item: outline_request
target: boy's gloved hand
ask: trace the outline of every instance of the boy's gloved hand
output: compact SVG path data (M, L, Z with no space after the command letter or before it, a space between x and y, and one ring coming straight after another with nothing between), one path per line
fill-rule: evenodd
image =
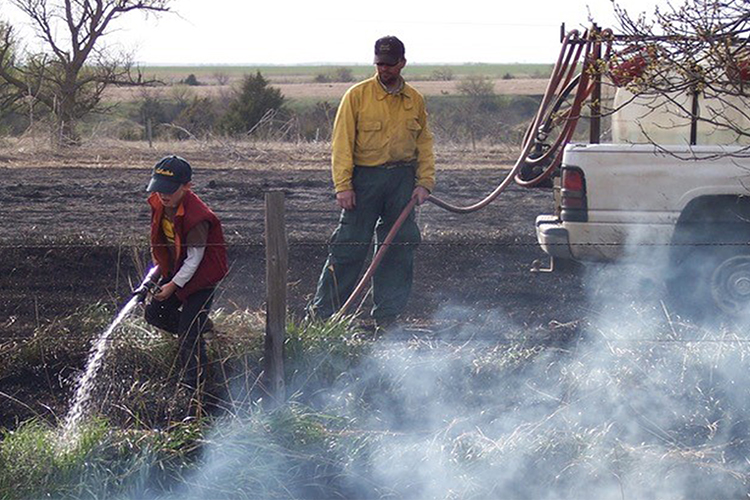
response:
M154 294L154 299L159 301L163 301L167 299L175 292L178 287L174 282L170 281L169 282L161 286L157 293Z

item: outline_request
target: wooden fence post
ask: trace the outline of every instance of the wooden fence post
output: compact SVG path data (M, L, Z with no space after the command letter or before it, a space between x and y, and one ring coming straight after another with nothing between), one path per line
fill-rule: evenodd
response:
M274 400L281 403L285 398L284 370L283 361L283 348L285 336L287 309L286 299L287 285L288 251L285 223L284 192L280 191L272 191L265 194L265 228L266 262L267 308L264 366L267 386Z

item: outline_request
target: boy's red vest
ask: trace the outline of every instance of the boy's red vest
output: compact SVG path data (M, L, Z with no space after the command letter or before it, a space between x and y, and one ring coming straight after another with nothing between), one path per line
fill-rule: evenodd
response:
M174 218L175 246L176 261L172 265L166 238L161 229L161 220L164 207L155 192L147 199L152 211L151 224L151 251L154 263L159 266L160 274L165 277L178 271L187 256L187 248L183 246L186 236L195 225L203 221L208 221L210 226L204 255L195 273L185 286L175 292L178 298L183 301L195 291L212 287L218 284L228 271L226 251L222 228L219 219L201 199L191 191L187 191L184 196Z

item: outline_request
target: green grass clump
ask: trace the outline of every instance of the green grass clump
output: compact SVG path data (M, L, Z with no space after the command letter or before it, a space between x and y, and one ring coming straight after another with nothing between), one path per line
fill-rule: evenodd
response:
M255 406L248 414L238 417L230 417L219 420L205 439L205 450L193 472L183 478L183 482L190 485L190 493L198 498L342 498L350 479L347 464L357 457L357 450L361 450L358 436L347 432L349 421L314 411L310 407L291 401L270 411Z
M332 319L324 322L307 320L299 322L291 321L287 323L287 338L284 348L287 385L293 392L304 393L312 393L323 387L331 387L339 378L349 375L352 369L369 351L373 342L365 336L363 332L352 326L351 317L342 319Z
M167 432L117 430L102 420L89 421L81 430L78 440L72 444L61 441L60 430L39 420L30 420L14 431L3 431L0 435L0 497L7 500L49 497L63 499L106 498L131 492L165 491L188 465L190 460L190 451L194 450L199 436L197 422L183 423Z
M245 498L252 491L252 498L331 498L347 490L350 479L346 468L350 462L358 459L363 448L360 436L348 431L349 420L319 413L304 405L293 402L268 410L256 405L247 414L174 423L163 431L131 429L121 430L102 420L89 421L81 431L78 439L72 446L60 441L60 430L39 420L30 420L14 431L4 431L0 436L0 497L5 500L49 498L63 499L140 498L184 498L187 489L194 498Z

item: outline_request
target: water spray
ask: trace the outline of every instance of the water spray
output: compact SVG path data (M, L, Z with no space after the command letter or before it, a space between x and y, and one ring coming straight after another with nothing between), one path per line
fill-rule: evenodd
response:
M159 288L154 279L158 274L158 266L149 269L140 285L134 290L130 299L121 309L109 326L99 337L91 348L84 372L77 382L73 402L64 422L61 443L69 445L77 440L78 428L85 414L94 384L94 380L100 367L109 344L109 338L118 326L133 310L137 304L144 302L149 293L158 293Z

